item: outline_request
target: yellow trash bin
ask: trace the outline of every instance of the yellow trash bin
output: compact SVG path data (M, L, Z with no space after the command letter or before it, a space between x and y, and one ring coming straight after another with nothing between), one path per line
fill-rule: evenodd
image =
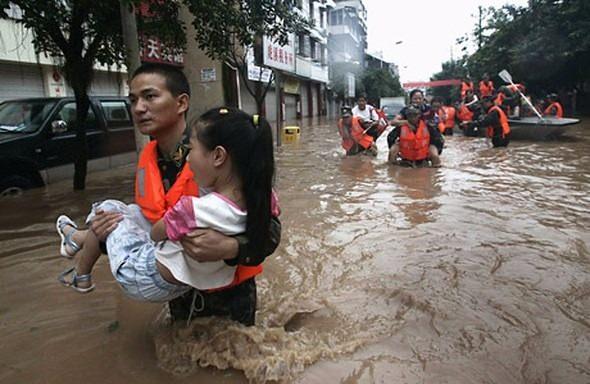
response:
M283 128L282 135L282 142L285 143L290 143L298 141L300 136L300 127L298 126L287 126Z

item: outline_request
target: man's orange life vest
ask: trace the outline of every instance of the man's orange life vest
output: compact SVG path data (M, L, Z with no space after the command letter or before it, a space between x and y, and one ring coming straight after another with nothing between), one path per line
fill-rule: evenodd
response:
M501 137L503 138L510 133L510 127L508 121L508 119L504 111L498 106L494 105L488 110L488 114L495 110L498 111L499 116L500 120L500 124L502 128L502 133ZM491 126L487 127L487 136L491 138L492 136L493 138L493 128L494 127Z
M339 132L342 138L342 147L347 151L351 149L354 145L356 143L365 149L370 148L373 142L373 137L365 133L357 117L353 116L350 131L350 136L346 135L344 124L341 118L338 123Z
M198 196L198 187L194 180L194 175L190 168L188 163L186 163L176 180L167 193L165 192L157 162L157 141L151 141L144 148L139 158L136 175L135 192L135 201L140 207L144 216L151 222L154 223L163 217L167 210L173 206L183 195L192 196Z
M462 104L457 114L458 119L463 122L469 122L473 120L474 113L466 106Z
M479 88L481 97L491 96L494 90L494 85L492 81L491 80L486 83L486 82L482 80L482 81L479 82Z
M442 107L445 113L445 117L444 124L446 129L449 129L454 127L455 123L456 109L452 106L444 106Z
M563 118L563 109L560 103L558 102L553 102L545 109L543 114L549 116L549 115L553 115L559 118ZM555 111L555 113L552 112Z
M157 163L157 141L154 140L148 143L144 148L139 157L136 176L135 191L135 201L140 207L144 215L150 222L154 223L163 217L167 210L175 205L182 196L198 196L198 187L194 180L195 179L187 161L176 180L166 194L164 191L161 176ZM261 265L251 267L249 266L238 265L235 273L234 280L229 286L220 289L224 289L241 283L261 273L263 269Z
M429 154L430 136L429 132L424 121L421 119L415 133L407 124L402 126L399 139L400 153L401 158L406 160L415 161L427 159Z

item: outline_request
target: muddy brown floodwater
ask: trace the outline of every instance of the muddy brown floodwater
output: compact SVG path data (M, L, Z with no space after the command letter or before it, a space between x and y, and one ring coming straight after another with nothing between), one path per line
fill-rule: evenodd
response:
M379 140L380 156L343 158L334 124L316 121L303 124L301 142L282 146L277 153L277 186L282 207L283 239L278 251L265 262L265 273L258 280L260 303L256 327L246 328L218 319L197 320L189 326L168 326L160 304L135 303L123 296L112 279L105 257L100 260L95 273L96 291L84 296L59 285L55 277L70 263L59 256L54 220L62 212L81 222L92 202L106 197L132 200L133 167L89 175L87 191L71 192L70 181L28 192L23 197L0 201L0 383L243 383L277 379L291 383L590 383L590 120L583 121L558 142L512 142L508 149L490 149L483 138L448 137L441 169L412 169L387 166L384 138Z

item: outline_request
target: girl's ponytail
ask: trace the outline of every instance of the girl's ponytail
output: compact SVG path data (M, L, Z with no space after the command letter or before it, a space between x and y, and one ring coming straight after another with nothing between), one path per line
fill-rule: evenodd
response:
M271 126L265 118L254 115L252 118L252 123L255 129L251 151L251 156L248 162L245 175L243 177L243 186L246 202L248 214L247 219L247 236L251 245L259 253L263 252L264 245L267 244L270 225L271 215L271 195L275 169L274 164L274 157L273 142Z
M242 192L246 201L247 215L247 224L246 233L251 247L261 255L268 241L271 216L271 198L274 175L274 152L271 127L266 119L256 115L252 116L234 108L224 107L213 109L203 114L194 125L197 138L207 149L212 150L218 145L225 147L230 156L233 168L240 178L242 183Z

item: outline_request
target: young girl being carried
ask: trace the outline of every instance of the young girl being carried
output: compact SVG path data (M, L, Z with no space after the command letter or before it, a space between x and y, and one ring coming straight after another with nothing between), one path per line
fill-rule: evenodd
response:
M211 192L200 197L184 196L152 227L136 204L127 205L119 201L109 200L94 205L87 221L91 220L96 210L114 211L122 213L123 219L107 238L106 242L111 272L125 293L132 298L143 301L167 301L182 295L193 287L200 289L213 289L231 285L237 267L228 265L224 261L198 262L184 253L178 240L195 228L212 228L226 235L246 234L250 243L261 249L266 242L271 218L271 204L273 213L278 209L272 187L274 172L274 158L271 128L266 120L232 108L217 108L204 113L191 127L191 149L187 159L197 184ZM58 218L56 226L61 237L61 254L74 256L74 265L59 276L61 283L83 293L91 291L94 287L91 276L92 270L101 253L97 237L89 230L79 230L67 216L63 215Z

